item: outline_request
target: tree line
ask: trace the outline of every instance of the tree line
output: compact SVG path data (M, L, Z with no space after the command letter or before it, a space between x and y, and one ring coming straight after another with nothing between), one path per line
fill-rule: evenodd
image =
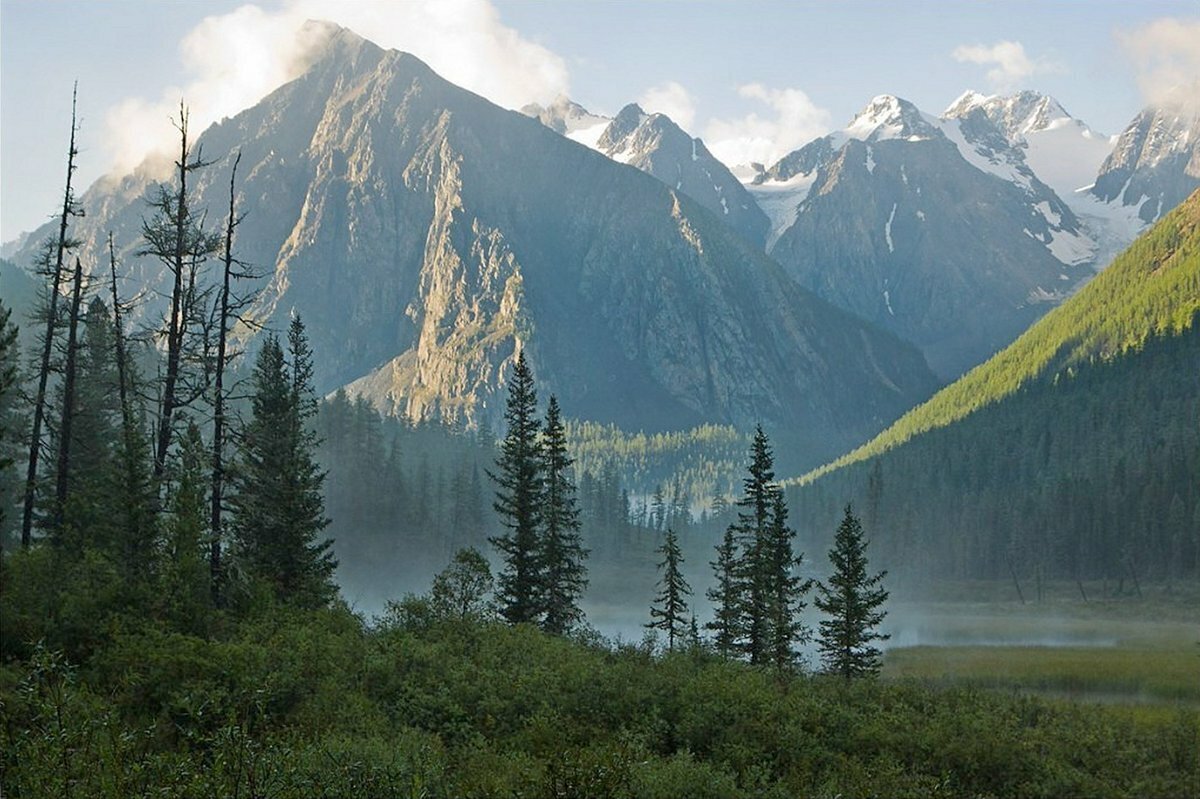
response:
M43 245L37 271L45 283L33 318L39 329L29 375L23 375L11 311L0 306L0 410L4 463L14 466L20 442L25 478L16 488L20 535L4 545L47 549L59 565L90 562L116 571L127 597L152 604L187 628L197 626L208 611L260 590L305 608L325 605L336 592L322 496L325 475L315 461L313 357L301 317L293 315L283 343L275 332L265 330L249 381L231 381L231 363L239 354L232 337L235 325L256 325L242 314L253 298L236 285L256 275L235 257L235 232L243 220L236 207L237 158L230 173L229 205L221 231L206 227L207 210L194 206L189 185L197 172L211 165L189 141L187 108L182 105L175 123L180 145L172 179L158 185L148 204L137 255L160 262L167 282L160 321L133 333L126 326L132 303L122 292L121 268L109 233L106 264L84 262L92 257L71 234L72 221L83 214L73 189L78 127L72 111L66 182L57 233Z

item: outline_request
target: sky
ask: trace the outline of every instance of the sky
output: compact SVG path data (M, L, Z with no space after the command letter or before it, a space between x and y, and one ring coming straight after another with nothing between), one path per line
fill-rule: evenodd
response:
M170 117L182 97L189 103L194 129L236 113L302 71L310 51L295 32L307 18L331 19L382 45L414 52L447 78L511 109L565 94L596 113L613 114L630 101L668 114L730 165L756 160L769 163L819 135L843 126L877 94L896 94L937 115L967 88L993 94L1031 88L1055 96L1069 112L1104 134L1118 133L1145 104L1170 99L1200 100L1200 2L860 2L816 3L791 0L662 0L627 2L584 0L257 0L170 0L0 0L0 241L7 242L47 220L61 201L73 80L79 82L80 152L76 184L84 188L106 172L125 172L172 137Z

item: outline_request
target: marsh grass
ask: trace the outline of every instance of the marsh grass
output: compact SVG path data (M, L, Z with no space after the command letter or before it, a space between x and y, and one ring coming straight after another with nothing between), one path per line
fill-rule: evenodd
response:
M1187 605L1191 598L1177 593L1135 602L1058 603L1029 606L1000 603L913 605L897 609L909 619L885 659L884 676L891 679L910 679L941 686L964 686L1029 693L1092 702L1200 706L1200 611Z

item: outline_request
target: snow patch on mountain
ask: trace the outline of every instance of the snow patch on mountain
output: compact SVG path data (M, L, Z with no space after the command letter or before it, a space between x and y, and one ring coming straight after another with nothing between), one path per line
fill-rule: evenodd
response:
M813 168L810 172L797 174L785 180L770 180L745 186L771 222L766 242L767 251L795 221L798 207L807 197L818 176L817 170Z

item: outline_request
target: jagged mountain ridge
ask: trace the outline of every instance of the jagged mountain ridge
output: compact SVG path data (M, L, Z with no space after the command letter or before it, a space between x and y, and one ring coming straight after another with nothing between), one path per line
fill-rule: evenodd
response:
M1181 108L1149 107L1140 112L1118 138L1112 152L1102 165L1090 193L1102 201L1136 209L1138 217L1145 223L1154 222L1181 202L1200 186L1200 112Z
M1078 214L1079 210L1073 201L1078 193L1084 193L1094 181L1101 165L1112 149L1113 140L1091 129L1087 124L1069 114L1055 98L1029 90L1006 96L998 95L985 96L970 90L949 106L942 116L947 119L962 118L975 108L980 108L1001 131L1012 145L1022 150L1026 162L1039 179L1050 187Z
M726 166L711 154L701 139L690 136L664 113L646 113L638 104L628 104L602 126L595 123L606 118L591 114L576 103L562 97L548 108L534 105L527 106L521 110L564 136L601 152L618 162L629 165L649 174L700 203L759 248L764 247L770 221L743 185Z
M826 457L871 433L932 390L935 381L916 350L793 285L780 269L682 192L561 137L534 120L502 109L441 79L415 57L379 48L341 29L332 32L328 52L304 74L252 108L207 130L197 142L215 163L197 185L199 200L213 210L223 208L232 151L243 152L238 194L247 218L237 245L241 256L272 271L256 312L278 330L293 310L303 313L320 360L319 385L326 391L348 383L381 406L418 417L497 418L508 365L519 347L530 350L538 377L575 416L644 429L678 429L706 420L749 426L761 420L797 446L796 463ZM124 252L132 252L150 181L146 173L96 185L83 196L88 215L75 231L94 249L111 225ZM162 277L153 264L138 262L142 282L152 286Z
M975 107L954 120L931 117L901 98L885 95L876 98L845 128L787 155L758 178L751 189L774 223L769 252L801 285L919 345L937 373L953 377L979 362L1011 340L1088 274L1094 245L1069 207L1031 171L1021 154L981 109Z

